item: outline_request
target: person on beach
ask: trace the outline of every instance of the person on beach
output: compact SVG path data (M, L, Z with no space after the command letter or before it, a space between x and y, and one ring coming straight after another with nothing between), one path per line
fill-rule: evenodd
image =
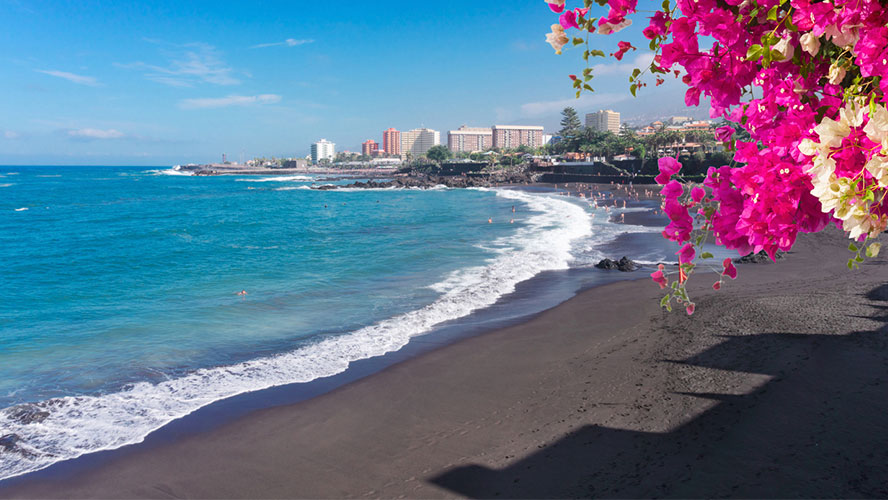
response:
M514 204L511 208L512 213L515 213L516 209L515 211L515 207Z

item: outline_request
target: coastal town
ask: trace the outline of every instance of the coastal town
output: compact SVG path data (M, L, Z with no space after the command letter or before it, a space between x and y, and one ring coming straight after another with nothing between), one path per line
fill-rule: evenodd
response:
M657 158L664 156L684 157L691 173L702 173L710 166L731 162L722 143L716 141L713 130L718 125L712 120L695 120L688 116L668 116L642 126L632 126L621 121L621 112L607 109L586 113L583 122L574 108L565 108L562 112L561 129L548 131L541 125L493 125L489 127L463 126L445 132L424 127L404 131L393 128L383 129L379 143L373 139L363 141L360 151L338 150L335 142L324 138L310 144L306 157L258 157L242 162L233 162L223 153L221 163L180 166L176 168L204 175L310 171L324 173L339 173L343 172L388 174L397 171L415 171L429 173L465 173L475 171L513 170L517 167L561 167L559 173L596 174L654 174Z

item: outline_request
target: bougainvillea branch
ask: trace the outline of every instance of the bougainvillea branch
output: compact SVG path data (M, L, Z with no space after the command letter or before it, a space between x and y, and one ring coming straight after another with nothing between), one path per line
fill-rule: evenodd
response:
M733 148L735 165L709 169L703 186L688 190L673 178L680 174L681 163L673 158L661 158L656 182L663 185L664 210L670 221L662 234L680 245L678 280L669 282L664 268L652 274L652 279L669 291L662 304L669 309L674 299L691 314L695 308L684 287L695 268L698 248L711 235L715 243L742 254L764 251L774 260L777 251L791 249L799 233L820 231L833 222L851 237L849 268L856 268L865 255L873 258L881 249L876 238L888 227L888 45L888 10L878 0L679 0L675 5L668 0L648 18L643 32L656 56L648 67L632 71L629 91L634 95L646 85L645 75L652 74L660 85L665 75L673 75L686 85L685 104L698 107L702 96L708 98L711 118L723 118L748 132L750 141L732 140L733 127L719 127L716 137ZM574 32L609 36L632 24L638 0L588 0L573 8L561 0L547 2L560 19L546 39L559 54ZM588 41L575 36L574 45L585 44L583 78L572 78L578 94L592 89L587 82L593 77L589 57L606 57L605 51L589 49ZM736 278L736 269L726 260L715 289L720 288L724 277ZM633 46L620 40L611 56L619 60ZM594 2L603 7L600 18L591 17Z

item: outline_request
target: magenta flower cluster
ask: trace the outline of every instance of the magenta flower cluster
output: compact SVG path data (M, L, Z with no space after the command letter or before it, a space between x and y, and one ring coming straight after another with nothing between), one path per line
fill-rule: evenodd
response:
M680 176L681 165L675 158L661 158L656 182L663 185L664 210L670 221L662 234L683 246L678 253L681 268L678 295L693 310L682 284L695 265L693 248L711 234L715 243L743 254L764 250L773 259L777 251L791 249L799 233L820 231L831 221L849 233L856 258L848 262L850 268L863 259L856 243L875 239L888 225L888 81L888 10L879 0L679 0L673 5L668 1L652 15L643 31L656 55L648 70L660 83L665 75L673 74L687 85L685 101L688 106L699 106L702 96L708 98L711 118L723 118L748 133L748 140L735 140L735 126L718 127L715 137L734 151L735 165L709 169L704 182L705 190L697 186L689 191L673 177ZM609 11L598 23L597 33L610 34L628 26L638 0L607 0ZM561 14L564 28L593 31L586 0L581 17L577 9ZM634 73L632 93L645 86ZM736 277L736 269L725 265L722 276ZM666 278L661 269L652 278L663 286ZM867 256L878 254L878 243L871 243ZM564 0L549 3L563 13ZM621 57L628 43L620 42L616 53ZM564 15L572 12L574 21L565 26Z

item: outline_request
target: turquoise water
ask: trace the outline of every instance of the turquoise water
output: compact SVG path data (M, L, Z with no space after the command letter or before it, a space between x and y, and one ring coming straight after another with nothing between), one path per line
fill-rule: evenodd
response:
M193 177L173 175L171 170L115 167L0 167L0 409L0 435L16 435L16 449L0 452L0 480L86 453L137 442L162 425L219 399L272 386L312 380L344 371L350 362L391 352L442 323L494 304L519 283L544 271L569 268L596 243L619 233L603 216L594 222L589 206L560 197L505 190L310 190L308 186L325 182L311 177Z

